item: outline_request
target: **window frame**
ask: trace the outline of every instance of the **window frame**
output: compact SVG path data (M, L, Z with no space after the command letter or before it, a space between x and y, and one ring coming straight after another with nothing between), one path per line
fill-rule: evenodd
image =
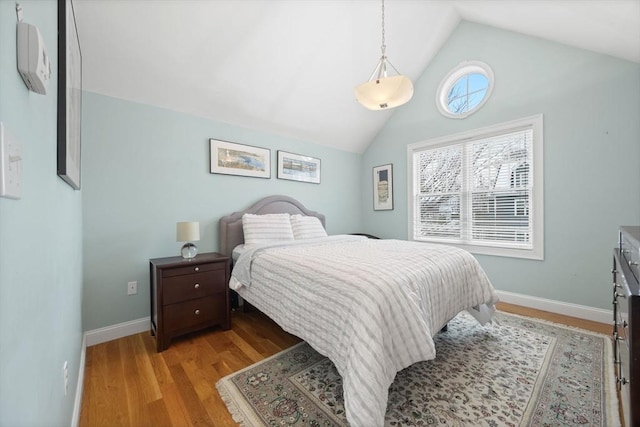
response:
M455 67L444 77L440 83L436 93L436 105L441 114L446 117L456 119L464 119L481 109L491 96L494 86L494 75L493 71L489 65L480 61L466 61L459 64ZM486 77L488 81L488 87L485 95L479 103L473 108L462 113L454 113L448 109L448 94L457 81L462 77L469 74L480 74Z
M474 254L479 254L539 260L544 260L544 206L543 147L544 143L543 130L543 114L531 116L464 132L435 138L407 145L407 159L408 239L414 241L445 244L462 248ZM456 242L446 238L428 238L414 236L414 224L416 213L416 203L419 187L418 178L414 170L414 156L420 152L431 149L466 143L476 140L509 133L528 128L532 129L532 178L530 220L532 227L532 248L528 249L508 247L508 244L502 245L493 243L486 245L480 245Z

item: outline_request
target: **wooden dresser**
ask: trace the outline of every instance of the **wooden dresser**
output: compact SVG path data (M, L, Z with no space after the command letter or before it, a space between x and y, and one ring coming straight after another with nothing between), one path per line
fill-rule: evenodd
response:
M178 256L162 258L150 259L151 334L156 336L157 352L167 349L173 337L200 330L209 327L219 325L224 329L230 329L229 277L230 271L230 261L228 257L217 253L203 253L190 260Z
M640 427L640 280L640 227L620 227L618 248L614 249L613 266L613 301L614 327L613 331L614 343L617 387L621 397L625 427Z

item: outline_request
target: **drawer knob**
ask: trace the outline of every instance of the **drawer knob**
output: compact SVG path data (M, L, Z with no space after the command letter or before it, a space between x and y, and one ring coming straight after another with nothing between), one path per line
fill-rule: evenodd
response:
M196 283L194 286L195 289L199 289L200 287L199 283Z
M615 294L615 298L626 298L626 294L622 293L620 293L616 292Z
M628 383L627 379L623 377L619 378L617 378L617 382L621 384L622 385L624 385Z
M200 311L201 310L197 309L194 311L195 315L199 315L200 313Z
M196 272L200 270L199 267L194 267L194 269Z

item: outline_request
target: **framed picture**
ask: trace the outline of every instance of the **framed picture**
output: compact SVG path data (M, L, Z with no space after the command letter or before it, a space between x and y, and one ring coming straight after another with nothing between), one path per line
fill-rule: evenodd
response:
M287 152L278 150L278 169L277 178L282 179L306 182L319 184L321 177L321 163L320 159Z
M384 165L373 167L373 186L374 210L393 210L393 173L392 164Z
M58 0L58 69L57 132L57 174L74 189L79 190L81 182L81 113L82 91L82 61L74 11L72 0Z
M250 177L267 178L271 178L271 151L268 149L241 144L214 139L210 139L210 172L220 174L244 176Z

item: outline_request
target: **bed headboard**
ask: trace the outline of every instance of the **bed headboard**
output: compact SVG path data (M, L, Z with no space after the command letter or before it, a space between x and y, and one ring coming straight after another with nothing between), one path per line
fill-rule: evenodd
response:
M219 221L219 252L230 257L234 248L239 245L244 243L243 229L242 224L242 217L245 213L258 214L285 213L318 217L324 227L326 225L325 216L317 212L309 210L298 201L288 196L276 195L263 198L245 210L237 212L221 217Z

